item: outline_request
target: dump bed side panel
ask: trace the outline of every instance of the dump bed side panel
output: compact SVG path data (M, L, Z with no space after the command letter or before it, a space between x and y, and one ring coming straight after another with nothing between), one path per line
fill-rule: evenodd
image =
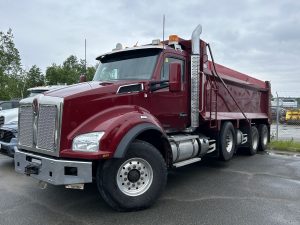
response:
M217 120L244 119L245 118L239 108L239 106L246 115L248 119L269 119L269 102L270 96L269 88L267 83L217 64L216 67L218 73L229 89L227 90L219 79L213 76L210 69L211 65L205 70L204 101L204 109L201 114L203 120L207 120L212 117L215 118L214 113L217 112ZM216 82L218 91L214 91L214 85ZM229 94L228 90L229 90L233 98ZM203 93L202 90L199 91Z

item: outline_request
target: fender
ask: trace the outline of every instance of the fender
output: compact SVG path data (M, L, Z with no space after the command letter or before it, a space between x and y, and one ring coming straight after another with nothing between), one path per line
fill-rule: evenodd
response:
M129 130L125 136L123 137L116 150L113 157L116 158L123 158L125 155L130 144L138 135L147 130L156 130L162 133L162 130L156 126L150 123L141 123L143 124L139 124Z
M95 159L108 158L120 158L126 153L127 147L132 140L144 131L149 129L156 130L163 134L165 133L159 121L147 110L141 107L130 105L123 105L110 108L101 112L88 119L67 135L67 140L60 153L60 157L73 158ZM72 140L78 135L97 131L101 131L105 132L100 141L100 148L98 152L93 152L89 153L83 152L76 152L72 151Z

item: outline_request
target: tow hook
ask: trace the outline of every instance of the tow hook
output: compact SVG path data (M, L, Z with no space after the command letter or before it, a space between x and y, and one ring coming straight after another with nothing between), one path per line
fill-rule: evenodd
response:
M28 164L25 168L25 174L28 176L32 175L30 174L38 175L39 173L40 165L35 163L32 163Z

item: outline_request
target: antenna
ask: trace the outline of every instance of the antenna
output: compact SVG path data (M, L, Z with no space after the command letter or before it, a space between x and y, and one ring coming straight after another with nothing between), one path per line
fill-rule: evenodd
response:
M165 14L163 14L163 50L164 48L164 41L166 40L164 40L165 26Z
M165 14L163 14L163 50L161 51L164 51L165 47L164 40L165 26ZM163 67L162 65L163 69L162 67L163 71L163 79L165 76L164 71L165 73L164 67L165 67L164 63L165 59L163 59Z
M85 39L85 75L87 75L87 71L86 62L86 37Z

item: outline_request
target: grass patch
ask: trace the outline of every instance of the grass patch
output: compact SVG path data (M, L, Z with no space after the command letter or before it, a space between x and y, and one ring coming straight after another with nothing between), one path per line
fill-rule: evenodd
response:
M274 150L289 151L296 152L300 152L300 143L293 140L280 140L276 141L274 140L270 142L269 147L270 149Z

